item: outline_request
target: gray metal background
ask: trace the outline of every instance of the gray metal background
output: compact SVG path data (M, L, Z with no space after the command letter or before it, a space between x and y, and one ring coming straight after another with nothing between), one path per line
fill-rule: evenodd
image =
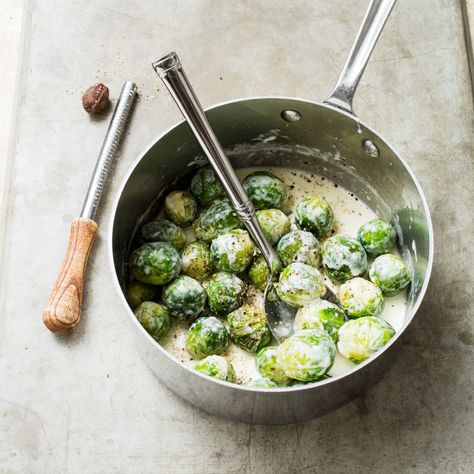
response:
M415 472L471 472L474 461L472 449L474 376L473 267L469 263L472 252L473 115L460 6L453 0L399 0L367 69L355 100L356 113L389 139L409 162L426 192L434 220L437 249L432 283L418 318L403 337L403 350L382 381L358 400L319 420L287 426L267 427L234 423L207 415L175 397L157 379L138 356L110 279L105 242L111 199L104 199L100 220L103 225L92 257L82 324L70 338L57 338L43 329L40 314L61 261L70 221L78 212L108 121L89 121L79 106L81 91L97 79L107 82L116 97L125 78L136 79L142 95L110 186L115 189L134 159L157 134L180 119L174 104L154 78L149 64L162 53L177 49L205 106L243 96L277 94L322 99L331 90L364 13L367 1L317 0L240 2L214 1L141 1L58 2L43 0L30 2L21 88L18 136L8 214L8 237L1 269L0 352L0 467L5 472L123 472L212 473Z

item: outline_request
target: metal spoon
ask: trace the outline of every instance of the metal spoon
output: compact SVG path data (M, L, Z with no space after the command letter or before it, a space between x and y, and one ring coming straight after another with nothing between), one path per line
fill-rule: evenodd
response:
M238 216L244 223L248 231L267 262L270 272L264 294L264 310L268 324L273 335L279 343L293 333L294 320L297 309L288 305L278 298L273 288L273 282L282 268L281 261L265 235L256 216L254 207L246 194L213 130L183 69L176 53L173 52L151 64L166 86L192 130L224 188ZM333 301L338 299L328 287L325 297Z

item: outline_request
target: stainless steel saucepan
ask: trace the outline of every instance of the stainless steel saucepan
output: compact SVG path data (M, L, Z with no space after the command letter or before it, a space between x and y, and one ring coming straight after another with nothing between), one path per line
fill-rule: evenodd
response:
M355 116L352 109L352 98L373 48L396 0L372 0L348 60L332 93L323 103L288 97L263 97L242 99L218 105L206 110L206 114L234 167L271 166L289 167L313 172L331 179L350 190L365 201L377 214L395 223L399 236L399 250L412 268L412 282L409 292L404 325L383 349L374 356L345 374L312 385L268 390L242 386L208 378L179 362L150 337L137 321L122 292L127 282L126 267L136 229L155 215L170 188L187 183L195 170L205 162L202 152L187 123L181 122L162 134L141 156L125 179L119 191L114 205L109 245L115 283L142 356L159 378L175 393L197 406L213 414L252 423L287 423L310 419L327 413L348 402L379 379L383 370L390 365L400 337L412 320L424 296L431 272L433 253L433 231L427 203L418 182L406 163L380 135Z

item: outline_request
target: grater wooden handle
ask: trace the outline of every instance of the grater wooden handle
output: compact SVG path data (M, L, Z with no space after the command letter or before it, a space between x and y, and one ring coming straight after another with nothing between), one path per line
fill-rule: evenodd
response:
M81 217L73 220L71 225L68 245L63 263L53 288L43 312L43 321L46 327L53 332L66 332L71 330L79 323L84 285L84 281L88 259L93 242L98 229L97 223L90 219Z

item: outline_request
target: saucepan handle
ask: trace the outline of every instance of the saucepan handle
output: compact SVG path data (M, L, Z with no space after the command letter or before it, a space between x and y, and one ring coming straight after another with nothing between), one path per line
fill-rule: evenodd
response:
M352 100L367 63L382 30L391 12L396 0L372 0L370 4L349 56L333 91L330 95L324 102L350 113L354 115L352 107Z
M187 77L176 53L173 52L153 63L153 67L166 86L190 126L193 133L201 146L230 199L237 214L243 222L271 268L277 268L281 266L278 256L265 235L256 216L254 207L246 194L208 120L204 111Z

